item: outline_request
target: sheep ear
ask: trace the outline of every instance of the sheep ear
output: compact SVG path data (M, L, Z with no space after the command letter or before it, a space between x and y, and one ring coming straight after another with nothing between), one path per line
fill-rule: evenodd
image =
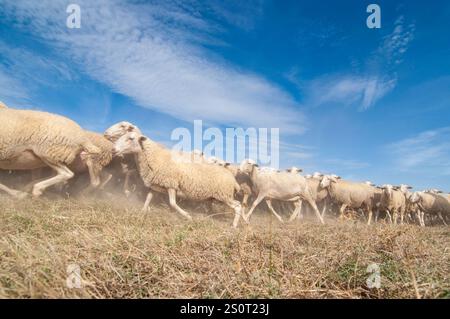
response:
M141 149L143 149L143 145L141 144L145 141L149 139L145 136L140 136L138 140L139 142L140 147L141 145Z
M258 164L254 164L254 167L259 167L259 165Z

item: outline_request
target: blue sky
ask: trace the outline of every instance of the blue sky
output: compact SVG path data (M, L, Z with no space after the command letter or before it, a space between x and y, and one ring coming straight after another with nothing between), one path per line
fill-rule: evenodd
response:
M446 1L419 2L415 1L218 1L84 1L76 0L12 1L0 0L0 99L13 107L40 109L69 116L88 129L100 131L123 119L137 124L153 139L169 144L171 131L177 127L192 127L193 119L202 119L205 127L279 127L281 136L280 156L282 167L295 165L309 172L317 171L335 173L352 180L370 180L376 183L407 183L419 188L437 187L450 192L450 43L448 35L450 28L450 3ZM381 29L368 29L366 7L373 2L381 5ZM81 6L81 29L68 29L66 8L72 2Z

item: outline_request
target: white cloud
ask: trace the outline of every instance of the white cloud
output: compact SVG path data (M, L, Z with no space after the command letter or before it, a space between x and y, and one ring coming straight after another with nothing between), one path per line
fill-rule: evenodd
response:
M379 48L379 53L384 56L388 63L398 64L402 62L402 58L408 49L411 41L414 39L415 26L416 25L412 23L408 25L405 25L405 20L404 16L399 16L394 23L394 28L391 33L384 37L384 40L382 44Z
M387 146L387 151L394 156L394 161L398 169L405 172L415 172L415 174L431 173L443 175L450 175L450 126L438 129L423 132L413 137L402 140L391 144Z
M396 81L392 79L384 79L377 77L369 77L346 75L341 75L337 76L327 76L313 80L309 85L308 90L308 103L314 106L318 106L327 104L348 105L357 105L360 110L365 110L372 106L380 99L395 87Z
M40 36L60 54L74 60L89 76L110 87L115 91L130 97L139 105L188 121L201 118L207 123L265 127L279 127L283 133L301 133L304 129L304 116L298 109L295 101L289 94L260 76L247 72L229 64L205 49L202 45L214 43L214 34L219 28L216 24L208 22L196 11L176 2L153 3L149 5L139 4L127 4L117 1L79 1L81 8L81 29L70 30L65 27L65 1L48 1L9 2L2 8L15 27L26 28L36 36Z
M309 81L302 81L298 79L298 68L292 67L285 75L286 80L287 79L303 90L308 105L317 106L331 104L357 107L361 111L366 110L373 106L382 98L390 92L396 87L398 79L395 70L395 66L402 62L403 57L414 37L415 28L414 24L405 25L405 18L401 16L394 21L393 31L382 38L379 46L369 57L364 63L363 69L356 73L345 72L322 76Z

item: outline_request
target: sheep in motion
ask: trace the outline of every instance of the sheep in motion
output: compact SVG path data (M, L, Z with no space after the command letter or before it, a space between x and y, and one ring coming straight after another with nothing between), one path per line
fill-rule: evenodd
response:
M242 161L239 170L249 175L257 196L244 219L248 221L256 206L264 199L269 208L279 221L283 221L282 217L273 208L271 200L276 199L282 201L293 202L295 207L292 216L296 216L301 209L302 200L307 201L311 206L320 222L324 223L323 219L314 201L310 190L304 177L299 174L295 174L287 172L279 172L271 170L259 170L257 164L252 160L248 159Z
M140 175L146 187L150 188L143 209L147 211L153 196L152 191L164 192L168 193L170 206L187 219L192 220L191 215L180 207L176 203L177 196L197 201L213 199L222 202L233 209L235 214L232 227L237 228L241 215L241 204L234 197L235 192L239 191L239 186L231 172L223 167L204 163L193 163L177 162L173 157L172 152L161 145L157 143L137 132L131 132L125 134L116 141L114 148L115 155L130 154L134 154Z
M418 206L421 211L430 215L437 215L446 226L447 224L445 218L450 216L450 201L445 197L435 193L427 192L414 192L411 197L411 202L418 205ZM423 214L421 216L421 226L425 226Z
M375 188L365 183L359 183L341 180L338 176L329 175L325 175L320 182L320 187L327 189L332 200L340 206L340 218L343 218L344 214L346 208L360 209L361 208L367 212L368 212L368 219L367 224L370 225L372 217L372 212L375 205Z
M58 174L54 177L35 183L32 190L32 196L38 197L49 187L56 184L65 182L72 178L75 174L67 167L83 152L89 155L98 154L99 150L89 139L83 129L73 121L60 115L30 110L19 110L2 107L0 111L0 117L2 124L0 128L0 169L9 170L32 170L45 167L50 167ZM0 184L0 189L15 197L21 198L25 197L26 193L10 189L4 185Z

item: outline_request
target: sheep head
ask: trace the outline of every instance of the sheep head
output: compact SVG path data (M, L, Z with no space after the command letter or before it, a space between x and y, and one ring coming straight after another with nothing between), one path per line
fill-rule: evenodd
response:
M330 187L332 183L337 183L338 179L340 179L340 177L335 175L324 175L321 180L320 183L320 187L322 188L326 188Z
M131 132L122 136L114 143L113 154L115 156L122 156L128 154L134 154L138 153L142 151L142 142L148 138L136 132Z
M139 134L142 134L139 128L136 126L128 122L124 121L117 123L108 128L104 133L105 138L113 142L115 142L121 137L128 133L133 132L135 132Z
M258 165L254 160L250 159L246 159L242 161L239 167L239 171L244 172L242 173L250 174L256 166L257 168L258 166Z

